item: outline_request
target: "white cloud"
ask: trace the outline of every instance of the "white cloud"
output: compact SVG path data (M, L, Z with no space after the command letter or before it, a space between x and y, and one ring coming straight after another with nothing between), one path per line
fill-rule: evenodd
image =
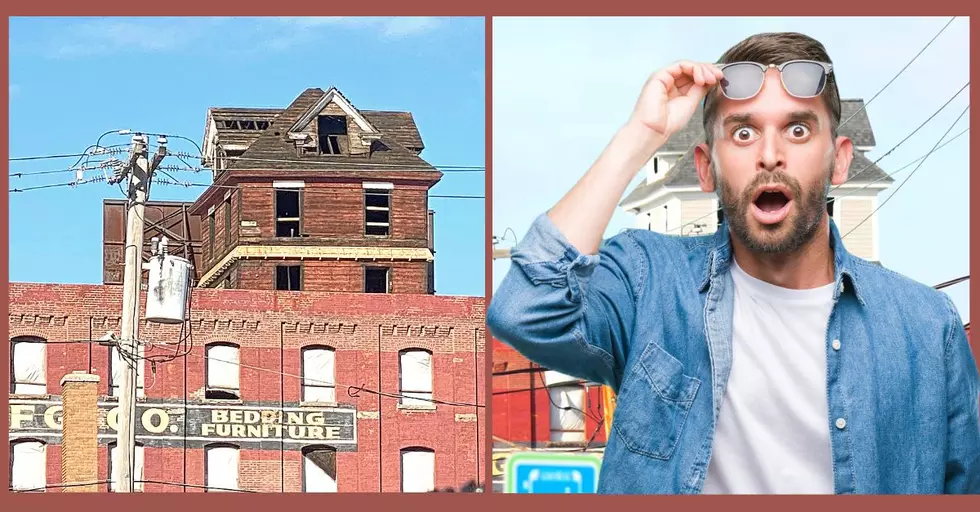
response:
M224 18L150 18L142 19L104 18L99 20L70 25L52 40L48 49L48 56L56 58L74 58L116 53L156 53L172 51L188 47L207 34L208 30L218 23L223 22Z
M366 29L376 32L379 37L385 39L399 39L416 36L435 31L446 23L446 19L430 17L392 17L388 18L376 17L278 17L275 21L289 26L290 30L289 34L279 35L266 40L265 46L272 49L279 50L286 49L315 40L323 34L324 30L335 29Z

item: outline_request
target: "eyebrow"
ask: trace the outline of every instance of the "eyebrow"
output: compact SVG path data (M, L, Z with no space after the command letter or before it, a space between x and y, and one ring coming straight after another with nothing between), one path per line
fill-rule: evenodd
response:
M803 110L793 111L787 116L791 122L796 121L807 121L815 124L819 124L819 116L812 110ZM733 124L753 124L754 115L750 113L733 113L726 116L723 120L722 125L725 126Z

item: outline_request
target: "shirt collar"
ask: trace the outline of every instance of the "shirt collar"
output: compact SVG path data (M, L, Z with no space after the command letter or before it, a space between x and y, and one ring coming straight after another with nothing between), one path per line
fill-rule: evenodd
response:
M843 292L851 292L862 306L866 304L857 284L854 256L849 253L844 246L838 227L831 218L830 223L830 241L834 257L834 280L835 286L833 299L835 303ZM727 220L723 220L717 231L710 238L710 253L706 259L703 277L699 287L700 291L705 291L712 279L729 271L731 263L732 250Z

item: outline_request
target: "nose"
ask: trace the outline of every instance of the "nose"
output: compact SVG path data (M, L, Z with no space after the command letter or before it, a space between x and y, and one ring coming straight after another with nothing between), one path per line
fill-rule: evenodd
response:
M782 140L778 133L774 133L770 132L763 135L759 145L759 153L757 163L757 170L770 172L778 170L783 170L785 167L785 157L782 145Z

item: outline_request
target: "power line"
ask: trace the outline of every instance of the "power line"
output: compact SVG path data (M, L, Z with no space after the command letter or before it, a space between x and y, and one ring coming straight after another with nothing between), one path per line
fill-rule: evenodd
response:
M72 187L85 184L106 181L105 176L100 176L85 180L62 183L44 185L21 188L16 188L8 190L11 193L17 193L43 189L69 186Z
M920 168L925 161L939 146L942 141L950 132L969 109L969 104L961 113L932 148L919 163L889 196L885 199L867 216L845 234L841 237L843 238L853 232L878 212L889 200L895 196L898 192Z
M203 187L207 188L211 187L227 189L241 189L242 187L231 185L219 185L202 183L184 182L176 180L158 179L154 179L153 182L158 184L188 187ZM486 199L481 195L443 195L429 194L427 198L460 199ZM257 189L274 190L281 190L280 188L269 186L249 186L249 190ZM386 196L391 195L386 193L380 193L364 192L365 195L378 196ZM324 191L317 190L316 195L330 193L341 194L341 192L322 190Z
M942 289L959 283L964 281L969 280L970 276L968 273L967 275L951 280L938 284L933 287L936 289Z

